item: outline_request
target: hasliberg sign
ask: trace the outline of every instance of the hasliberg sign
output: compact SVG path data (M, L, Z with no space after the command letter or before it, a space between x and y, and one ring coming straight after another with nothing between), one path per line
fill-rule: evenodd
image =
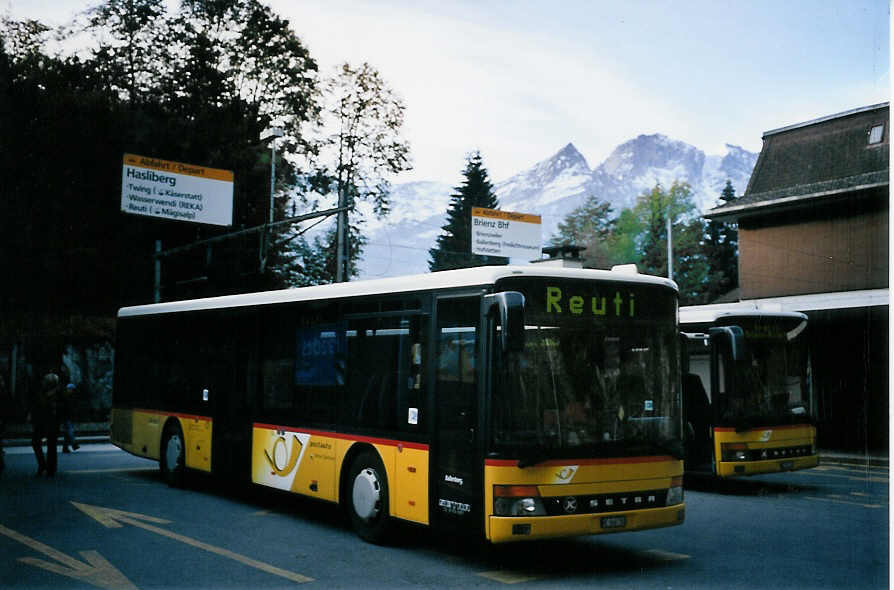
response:
M233 195L233 172L229 171L129 154L124 154L123 162L121 208L126 213L183 221L225 226L232 225Z

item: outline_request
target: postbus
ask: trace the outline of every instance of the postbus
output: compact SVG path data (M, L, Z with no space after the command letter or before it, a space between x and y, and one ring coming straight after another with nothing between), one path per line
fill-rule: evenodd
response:
M179 486L187 470L209 472L342 505L358 535L371 542L381 542L399 520L455 534L470 533L493 543L636 530L678 525L684 522L682 413L679 370L678 291L673 281L613 272L528 265L489 267L121 308L118 313L111 435L115 445L133 454L157 460L167 482Z
M684 341L683 384L687 473L709 473L720 478L803 469L818 466L816 412L811 383L811 370L806 331L808 319L804 313L763 311L744 305L727 306L695 306L680 308L680 322Z

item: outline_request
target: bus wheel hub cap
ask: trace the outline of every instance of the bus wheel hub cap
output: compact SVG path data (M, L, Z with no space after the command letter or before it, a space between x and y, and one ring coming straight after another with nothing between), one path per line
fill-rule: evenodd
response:
M375 472L370 468L364 468L356 477L354 481L352 494L353 506L356 513L362 520L369 520L375 518L379 512L380 492L380 484Z
M180 438L177 436L172 436L168 442L166 450L166 463L169 469L177 468L178 460L182 449Z

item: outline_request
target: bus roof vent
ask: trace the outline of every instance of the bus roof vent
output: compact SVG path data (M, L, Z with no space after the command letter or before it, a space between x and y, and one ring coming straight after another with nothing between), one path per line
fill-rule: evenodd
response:
M632 263L628 264L615 265L611 267L611 271L626 274L639 274L636 264Z

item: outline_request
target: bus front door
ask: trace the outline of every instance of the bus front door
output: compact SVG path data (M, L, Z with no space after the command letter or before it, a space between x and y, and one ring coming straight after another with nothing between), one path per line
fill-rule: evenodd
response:
M476 373L479 332L476 328L479 318L479 297L460 297L438 300L436 317L435 394L436 419L434 449L432 512L433 520L443 529L458 532L481 533L483 525L483 472L478 418L477 383Z

